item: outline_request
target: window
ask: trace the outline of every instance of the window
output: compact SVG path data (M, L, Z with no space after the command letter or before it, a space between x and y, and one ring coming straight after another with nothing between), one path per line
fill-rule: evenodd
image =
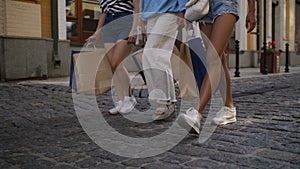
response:
M97 27L98 21L99 19L100 9L98 0L66 0L66 6L67 26L66 30L67 32L67 37L71 42L71 44L75 44L82 45L84 44L86 39L94 33Z

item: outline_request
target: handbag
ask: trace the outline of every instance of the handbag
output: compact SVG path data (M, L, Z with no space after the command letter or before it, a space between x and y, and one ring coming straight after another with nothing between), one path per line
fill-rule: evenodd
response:
M206 15L208 14L209 10L209 0L190 0L186 3L186 7L185 18L186 19L192 22L192 21L196 21L201 19Z

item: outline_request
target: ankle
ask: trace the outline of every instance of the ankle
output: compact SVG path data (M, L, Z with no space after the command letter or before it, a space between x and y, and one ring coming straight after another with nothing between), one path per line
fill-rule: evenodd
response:
M227 107L231 109L236 107L231 103L232 104L225 104L225 107Z
M200 107L195 107L195 108L202 117L203 114L203 109L199 108Z

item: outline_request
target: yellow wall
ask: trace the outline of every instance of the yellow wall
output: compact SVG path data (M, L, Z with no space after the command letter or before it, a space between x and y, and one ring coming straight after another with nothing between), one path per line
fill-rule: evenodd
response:
M41 34L39 37L51 38L52 37L51 26L51 0L9 0L6 2L14 1L18 2L22 2L26 3L35 4L40 6L40 10L39 14L41 19L39 22L34 22L30 19L32 18L27 18L28 23L29 22L31 22L32 26L36 26L41 24ZM10 31L13 29L15 29L10 25L12 24L7 24L8 23L12 22L14 23L15 22L12 16L7 16L8 18L4 18L4 14L3 17L0 13L0 20L2 19L6 19L0 22L0 26L2 22L6 22L5 29L0 29L0 34L14 34L15 31ZM30 34L24 32L24 36L30 36ZM32 13L36 13L38 11L32 11ZM9 9L2 9L6 11ZM11 19L9 22L7 19L10 19L9 18ZM7 26L10 26L8 29ZM24 18L26 20L21 20L23 21L27 20Z
M41 37L41 12L40 5L33 3L26 3L18 1L5 0L5 5L5 35L20 36L37 37Z
M286 22L286 26L287 24L286 31L286 37L288 41L289 39L289 35L290 29L289 24L290 26L290 19L289 21L290 15L290 11L289 13L290 9L290 0L286 0L286 12L287 10L286 15L286 19L287 17Z
M52 37L51 16L51 0L43 0L41 1L40 2L41 7L42 23L42 37L50 38Z

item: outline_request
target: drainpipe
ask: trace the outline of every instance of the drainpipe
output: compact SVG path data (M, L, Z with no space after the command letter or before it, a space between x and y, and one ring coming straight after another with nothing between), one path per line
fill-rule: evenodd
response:
M2 36L0 36L0 81L3 82L5 81L5 66L4 62L5 64L4 49L4 41Z
M263 74L266 75L268 74L267 59L267 41L266 43L267 39L266 41L267 37L267 30L266 32L267 26L267 18L266 13L267 9L266 5L267 7L267 0L264 0L263 5L264 5L263 10L264 15L263 18L264 18L263 21L264 19L263 28L264 28L263 35L264 33L263 39L263 43L264 47L263 49L264 53L263 66Z
M53 47L53 56L54 66L55 68L59 68L61 63L61 61L58 54L58 22L58 1L56 0L51 0L51 13L52 29Z
M261 40L261 0L257 0L257 42L258 58L258 62L257 60L258 64L260 62L261 52L262 54L261 50L262 52L261 47L262 47Z

